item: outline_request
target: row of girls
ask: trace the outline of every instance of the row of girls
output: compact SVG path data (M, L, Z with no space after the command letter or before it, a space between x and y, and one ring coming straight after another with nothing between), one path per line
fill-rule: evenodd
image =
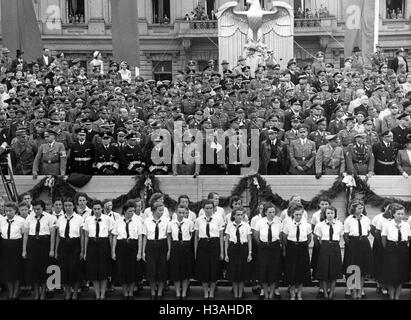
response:
M216 284L221 277L221 260L226 262L227 278L233 285L234 298L242 299L245 281L258 280L264 299L281 299L278 286L281 281L289 286L290 300L303 300L303 285L311 282L311 267L314 272L314 278L320 280L322 297L333 300L336 280L341 279L350 265L360 266L362 276L361 287L350 292L353 299L362 299L364 276L374 275L382 289L387 289L391 299L399 299L402 284L409 280L409 260L408 243L411 237L410 224L404 221L406 209L397 203L387 204L385 212L375 218L372 223L366 215L364 203L356 199L351 205L350 214L343 224L339 221L337 211L326 198L320 202L321 209L314 214L310 225L307 221L308 217L297 196L291 199L289 208L280 214L272 203L262 203L258 214L249 221L240 197L231 198L231 212L226 215L223 209L218 206L218 194L211 193L198 215L188 210L189 198L181 195L175 214L170 213L161 194L154 194L150 202L152 206L141 212L141 201L130 201L122 208L122 215L114 213L106 202L95 201L89 210L86 196L79 195L74 199L57 200L59 208L50 214L45 211L45 204L41 201L26 201L20 204L10 203L5 204L5 216L0 219L2 277L8 288L10 299L18 299L20 280L34 285L34 299L45 299L47 270L51 259L55 259L61 270L61 280L65 288L65 299L77 299L81 281L85 279L92 281L96 299L101 300L106 298L107 280L112 275L122 286L124 299L133 299L134 286L143 278L143 264L145 268L145 277L150 283L150 299L162 299L166 280L174 281L177 299L186 299L189 280L193 277L203 284L204 299L214 299ZM343 237L345 243L344 260L341 255L340 241ZM309 247L313 237L315 246L310 260ZM370 231L376 237L372 249L369 240ZM373 266L382 267L377 272Z

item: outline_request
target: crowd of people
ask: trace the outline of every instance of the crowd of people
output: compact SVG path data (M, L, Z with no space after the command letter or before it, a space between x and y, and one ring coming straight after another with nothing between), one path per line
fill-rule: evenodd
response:
M148 207L144 209L141 199L130 200L123 206L121 214L113 212L112 200L94 201L88 206L86 194L78 193L75 198L55 199L47 204L40 200L33 200L29 194L24 194L22 203L4 203L4 214L0 216L1 282L7 285L8 300L17 300L21 297L29 297L35 300L46 300L48 290L59 289L47 287L48 266L59 267L65 300L78 300L91 281L96 300L107 300L107 290L120 284L124 300L133 300L136 294L154 300L162 300L168 287L174 286L176 300L185 300L190 294L190 285L192 278L202 283L204 300L214 300L218 281L224 279L231 283L234 299L245 299L245 286L253 286L253 292L262 300L303 300L304 286L311 285L311 280L318 280L320 284L317 298L331 300L335 298L336 281L351 276L351 266L360 267L361 277L352 288L347 279L346 299L367 299L364 289L364 279L377 281L377 292L384 298L399 301L403 284L409 282L410 262L411 218L406 222L405 208L398 203L386 202L382 213L369 220L363 200L354 200L350 205L348 218L344 218L326 197L319 199L319 210L309 217L301 203L301 198L296 194L290 199L288 208L281 212L271 203L261 199L257 212L249 213L240 196L231 196L229 213L220 207L218 193L210 193L199 212L194 213L189 208L190 199L185 195L180 196L175 210L166 207L162 193L153 194ZM148 280L151 295L143 293L143 280ZM286 296L280 290L280 286L288 288ZM371 234L374 240L371 247ZM312 241L315 246L310 250Z
M238 65L231 69L227 61L222 61L222 73L216 71L215 61L210 60L204 70L199 70L195 61L189 61L186 70L178 71L173 80L156 81L133 76L126 62L110 62L109 70L104 70L105 63L100 52L95 51L88 71L81 66L81 59L67 61L62 53L53 58L48 49L44 49L43 56L33 63L28 63L24 58L24 53L18 50L16 59L11 59L7 48L2 49L0 91L0 151L4 154L10 152L14 175L47 175L64 176L72 173L106 175L139 175L145 173L160 175L238 175L251 166L241 156L242 151L251 149L252 135L257 132L260 145L257 170L263 175L316 175L318 179L323 175L403 175L406 179L411 172L411 130L410 125L411 103L411 77L404 48L399 49L396 57L389 66L382 48L378 45L370 66L364 63L360 48L356 47L352 57L347 57L342 68L337 70L331 62L325 62L324 52L318 52L312 64L299 66L295 58L289 61L286 70L272 63L259 64L253 78L245 57L238 58ZM154 161L153 156L157 151L163 161ZM169 148L173 158L168 160L164 155Z

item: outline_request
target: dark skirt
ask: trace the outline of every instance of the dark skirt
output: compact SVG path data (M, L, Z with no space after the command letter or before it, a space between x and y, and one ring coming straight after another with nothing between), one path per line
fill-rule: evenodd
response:
M117 262L116 267L116 273L117 277L115 280L121 284L135 283L141 280L142 276L141 265L140 261L137 261L138 247L138 240L118 240L116 247L116 258Z
M408 252L408 242L403 242L399 243L388 241L386 247L384 250L384 263L382 269L381 278L384 284L389 285L396 287L405 283L409 282L409 274L410 268Z
M282 253L279 240L275 242L269 244L260 242L258 249L258 278L259 282L264 283L277 283L280 281L282 272Z
M284 268L284 280L286 284L291 285L296 285L301 284L306 285L310 283L310 265L309 248L307 242L294 243L296 242L287 241L286 254Z
M107 280L111 273L112 264L111 259L111 253L109 239L107 238L89 238L88 243L87 253L86 260L86 274L87 280L94 281L100 281Z
M2 257L1 262L2 269L1 277L4 282L11 282L20 281L24 279L23 272L22 243L22 239L10 240L2 239L1 243L1 247Z
M170 280L176 281L180 281L192 278L193 272L194 258L192 248L191 241L179 242L181 241L173 241L172 243L170 257Z
M200 239L198 245L197 249L196 272L196 279L203 283L213 283L218 281L220 277L220 238L211 238L209 239Z
M146 246L145 250L146 262L146 279L151 282L161 282L167 280L167 250L168 252L167 240L148 240Z
M383 264L384 258L384 250L382 244L381 239L374 238L373 247L372 246L373 258L374 265L373 272L373 276L376 280L381 281L381 277Z
M372 274L373 265L372 252L371 246L368 238L364 237L360 238L356 237L349 237L349 245L345 249L346 251L344 255L343 270L347 277L351 274L347 274L347 268L352 265L360 267L361 273L362 277Z
M229 282L234 283L244 282L249 279L249 266L247 262L248 254L248 243L240 244L230 243L228 249L228 254L229 260L227 270L227 278Z
M314 279L318 279L316 274L317 270L317 263L319 255L320 249L320 244L319 242L315 242L312 250L311 265L312 272L312 276Z
M315 275L316 275L316 279L326 281L341 279L343 278L342 270L343 272L342 264L341 249L338 241L323 241L320 247L317 263Z
M70 239L60 238L60 241L58 251L58 259L59 265L61 269L61 279L62 283L68 285L72 285L76 283L81 281L82 277L82 267L80 258L81 248L81 242L80 238L76 238Z
M38 238L33 236L29 236L27 244L27 256L26 275L28 283L32 283L41 284L46 282L47 276L47 269L49 265L50 241L50 236L42 236Z

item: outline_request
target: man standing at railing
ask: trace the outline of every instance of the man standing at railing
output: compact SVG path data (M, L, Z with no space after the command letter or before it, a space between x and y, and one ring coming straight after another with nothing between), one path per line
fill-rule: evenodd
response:
M361 49L358 47L354 47L353 53L354 53L352 57L351 58L353 62L352 63L352 67L353 71L357 71L358 72L361 74L363 74L364 62Z
M372 60L372 64L373 68L377 68L378 69L381 65L386 64L388 60L383 51L382 48L381 44L376 44L376 50L377 50L373 55Z

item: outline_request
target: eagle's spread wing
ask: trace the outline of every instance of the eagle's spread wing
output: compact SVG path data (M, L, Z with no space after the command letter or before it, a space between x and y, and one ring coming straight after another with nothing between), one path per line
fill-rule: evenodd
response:
M239 30L241 33L246 35L248 31L248 21L246 12L238 12L233 10L238 4L236 1L234 1L223 4L220 8L216 14L217 17L220 21L219 37L231 37Z
M272 12L264 12L263 21L262 31L265 36L268 33L273 31L278 35L284 37L292 36L294 27L293 24L292 15L293 15L291 6L283 2L273 1L273 8L276 10Z

